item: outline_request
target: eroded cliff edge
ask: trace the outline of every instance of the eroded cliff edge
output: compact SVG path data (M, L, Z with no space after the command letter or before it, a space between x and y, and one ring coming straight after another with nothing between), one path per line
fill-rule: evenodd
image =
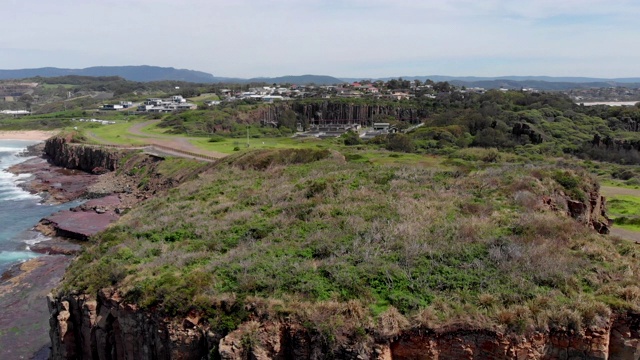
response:
M401 359L615 359L634 360L640 358L640 313L613 314L603 325L578 331L559 331L531 332L524 335L507 334L485 329L462 328L438 329L415 329L400 331L392 336L378 335L367 339L345 337L342 342L330 347L322 335L294 322L255 319L242 324L234 331L224 336L211 330L196 313L181 319L161 317L156 312L139 310L134 304L128 304L114 292L102 290L95 301L85 296L47 297L52 320L50 334L53 345L53 359L191 359L216 358L229 360L236 359L376 359L380 360Z

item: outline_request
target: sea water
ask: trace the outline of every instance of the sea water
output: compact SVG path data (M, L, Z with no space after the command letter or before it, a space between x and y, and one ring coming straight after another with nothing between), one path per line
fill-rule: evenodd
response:
M42 197L30 193L22 189L17 185L29 179L30 174L15 175L7 172L7 168L29 159L18 155L28 146L37 143L36 141L10 140L0 140L0 274L7 270L12 265L41 255L30 251L29 246L40 241L49 239L36 231L31 230L38 222L42 218L60 210L65 209L78 204L47 205L41 204Z

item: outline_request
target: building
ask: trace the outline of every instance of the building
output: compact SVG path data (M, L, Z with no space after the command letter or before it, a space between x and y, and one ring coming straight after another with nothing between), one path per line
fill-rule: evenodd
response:
M119 110L124 108L124 106L119 104L104 104L102 107L103 110L107 110L112 111Z
M29 111L25 110L2 110L0 113L1 114L11 115L15 117L28 115L32 114Z

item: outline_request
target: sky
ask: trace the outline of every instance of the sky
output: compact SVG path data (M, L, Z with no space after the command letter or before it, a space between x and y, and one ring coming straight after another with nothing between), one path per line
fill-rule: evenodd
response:
M203 71L218 76L247 78L252 77L312 74L354 78L435 75L466 76L503 76L512 75L581 76L607 78L640 76L640 46L636 45L640 35L640 1L632 0L57 0L0 0L2 11L0 22L0 69L16 69L46 67L79 68L94 66L151 65Z

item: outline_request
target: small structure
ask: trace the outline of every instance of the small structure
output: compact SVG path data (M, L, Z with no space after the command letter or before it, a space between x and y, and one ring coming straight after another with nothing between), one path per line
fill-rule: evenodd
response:
M103 110L107 110L112 111L119 110L124 108L124 106L119 104L104 104L102 107Z
M390 128L390 124L388 123L374 123L373 126L373 130L376 131L388 131Z
M11 115L15 117L23 116L32 114L29 111L25 110L2 110L0 113L1 114Z

